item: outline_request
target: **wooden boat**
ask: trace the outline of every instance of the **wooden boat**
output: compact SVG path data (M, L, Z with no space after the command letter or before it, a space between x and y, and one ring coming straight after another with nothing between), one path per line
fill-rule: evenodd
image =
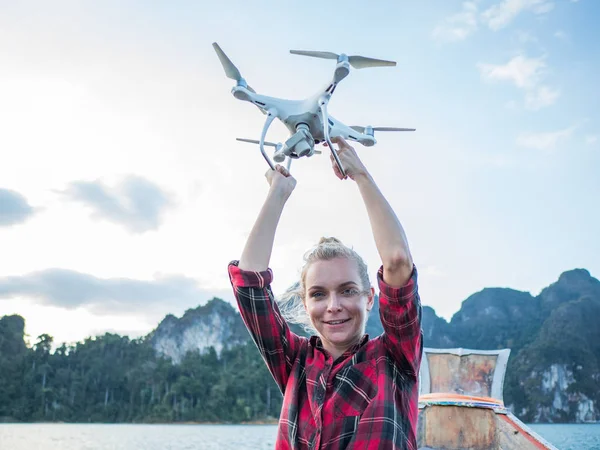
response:
M522 422L503 405L503 386L510 349L487 351L464 349L441 349L425 348L420 371L420 384L418 430L417 440L419 450L490 450L494 449L511 450L532 450L547 449L558 450Z

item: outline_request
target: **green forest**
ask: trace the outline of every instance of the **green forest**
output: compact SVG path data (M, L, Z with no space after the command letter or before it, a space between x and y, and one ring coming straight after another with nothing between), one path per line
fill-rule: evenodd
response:
M114 334L107 334L89 339L72 346L63 344L52 351L53 338L46 334L39 336L31 347L26 346L24 339L24 319L19 316L5 316L0 321L0 421L124 422L239 422L263 420L278 416L281 405L281 395L252 342L223 351L219 357L212 348L202 354L189 351L179 365L172 364L170 360L156 356L147 338L131 339Z

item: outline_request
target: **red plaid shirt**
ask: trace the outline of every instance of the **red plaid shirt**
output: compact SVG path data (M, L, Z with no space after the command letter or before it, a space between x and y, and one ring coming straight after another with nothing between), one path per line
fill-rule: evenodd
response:
M401 288L389 286L383 280L383 266L378 271L380 314L385 333L371 340L366 334L360 342L334 361L322 345L318 337L305 338L292 333L279 311L270 287L273 277L271 269L262 272L244 271L237 266L239 261L232 261L228 266L230 278L242 317L252 337L284 397L275 449L320 449L324 450L353 449L369 450L382 449L404 449L417 450L416 431L418 412L418 377L422 352L421 307L417 284L417 271L415 267L409 281Z

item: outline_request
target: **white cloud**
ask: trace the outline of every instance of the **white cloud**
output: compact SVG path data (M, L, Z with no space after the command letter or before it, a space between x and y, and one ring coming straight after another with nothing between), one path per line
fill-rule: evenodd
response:
M560 91L545 85L539 85L547 71L545 61L543 57L537 58L529 58L522 55L514 56L508 63L501 65L487 64L481 63L477 65L484 80L489 81L505 81L513 83L515 86L525 91L525 108L532 110L537 110L554 104L560 95Z
M537 110L554 104L560 95L560 91L551 88L547 86L541 86L537 88L526 93L525 101L525 105L527 109L533 110Z
M525 11L529 11L536 15L544 15L554 9L554 3L549 0L503 0L491 6L487 9L480 13L478 9L479 0L463 1L461 11L448 17L432 31L433 38L437 40L450 42L463 40L476 31L480 23L484 23L493 31L497 31L507 26L518 16ZM531 42L538 40L524 31L518 38L524 42Z
M598 136L596 135L587 135L585 138L585 140L586 144L591 145L596 143L597 141L598 143Z
M568 38L568 37L567 33L562 30L557 30L554 34L555 37L559 39L564 40Z
M156 230L160 225L165 212L173 203L169 195L154 183L140 176L129 175L115 188L108 187L98 180L92 182L86 181L74 181L62 192L70 199L81 203L92 209L92 218L103 219L123 226L135 233L140 233L151 230Z
M540 2L540 5L533 8L533 12L536 14L540 15L545 14L549 12L554 9L554 4L549 2L543 2L545 3Z
M101 278L88 273L58 268L50 268L44 270L31 272L23 275L0 277L0 302L15 300L25 300L41 307L59 308L65 311L79 311L84 310L97 317L118 315L133 317L150 322L160 319L170 312L178 312L205 302L211 298L216 297L232 302L232 292L230 288L212 289L201 286L197 279L180 275L155 274L151 279L138 279L123 277Z
M521 13L525 11L531 11L535 14L540 15L547 13L554 8L554 4L547 0L505 0L492 6L482 13L482 18L489 28L495 31L505 27Z
M540 40L537 40L539 39L529 32L520 30L516 34L517 39L520 43L524 44L531 43L536 43Z
M476 2L472 1L467 1L462 4L462 11L445 19L443 23L437 26L432 32L434 39L441 41L458 41L464 39L477 30L478 10Z
M538 83L546 66L543 58L529 58L519 55L510 60L506 65L498 65L479 63L478 67L484 79L492 81L508 81L513 82L518 88L532 88Z
M571 127L561 130L550 132L542 132L540 133L528 132L520 134L517 138L517 145L524 147L542 150L551 149L555 147L558 142L566 139L571 136L575 128L573 125Z
M31 206L23 195L15 191L6 189L0 188L0 227L4 227L22 223L28 220L35 213L35 209Z

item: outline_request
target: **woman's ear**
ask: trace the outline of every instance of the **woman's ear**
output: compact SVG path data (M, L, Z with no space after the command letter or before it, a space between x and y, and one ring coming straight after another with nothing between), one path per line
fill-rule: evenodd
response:
M368 295L367 310L368 311L370 311L372 308L374 304L374 300L375 290L373 287L371 287Z

